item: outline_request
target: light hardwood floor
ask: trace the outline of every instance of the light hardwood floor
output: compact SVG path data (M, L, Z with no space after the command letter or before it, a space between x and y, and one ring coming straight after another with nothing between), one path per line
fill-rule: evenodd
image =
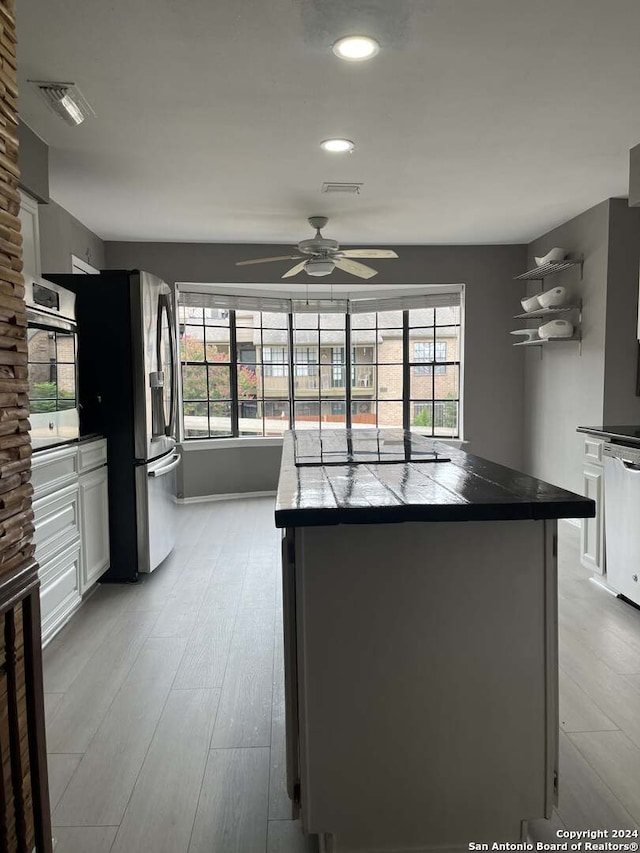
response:
M267 498L181 507L179 542L174 554L154 573L137 586L101 586L45 651L45 681L51 800L57 853L310 853L317 849L292 820L284 779L284 699L279 532L273 527L273 502ZM534 838L551 839L557 828L634 828L640 820L640 613L591 585L577 558L577 531L563 523L560 553L561 691L561 791L559 809L552 822L537 821L532 827Z

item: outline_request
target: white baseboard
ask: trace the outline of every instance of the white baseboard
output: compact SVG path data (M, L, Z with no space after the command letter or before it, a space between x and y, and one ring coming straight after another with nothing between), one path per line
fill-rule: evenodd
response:
M177 498L177 503L181 505L185 505L210 502L269 497L276 497L276 490L271 491L264 491L240 493L233 493L209 495L198 496L182 498Z

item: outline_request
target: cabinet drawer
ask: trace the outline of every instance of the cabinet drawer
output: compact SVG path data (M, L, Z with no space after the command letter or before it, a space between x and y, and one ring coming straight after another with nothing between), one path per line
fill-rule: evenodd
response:
M56 491L70 482L77 478L78 460L77 446L73 446L49 451L35 452L32 458L32 479L36 499L42 496Z
M52 494L34 501L33 506L35 518L34 542L36 546L36 560L42 564L46 562L53 554L65 547L78 538L79 534L79 485L75 483Z
M41 586L40 591L43 642L46 643L52 636L65 622L80 601L78 585L80 556L80 545L77 541L73 546L69 547L47 563L40 567Z
M604 440L592 437L588 437L584 439L584 454L585 460L599 464L603 464L603 452Z
M98 439L98 440L79 445L78 453L79 461L78 471L81 474L102 466L106 464L107 460L107 443L105 439Z

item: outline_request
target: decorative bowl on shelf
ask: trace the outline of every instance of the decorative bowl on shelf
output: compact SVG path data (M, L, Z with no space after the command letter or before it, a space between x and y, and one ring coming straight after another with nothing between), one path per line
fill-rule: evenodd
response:
M539 295L533 295L535 296L528 297L521 299L521 303L523 310L527 313L534 311L539 310L540 306L539 299Z
M545 255L541 257L535 257L535 262L537 266L543 266L552 263L557 263L565 260L566 254L565 249L558 247L552 249Z
M540 326L537 331L541 339L558 338L572 338L574 331L573 324L563 319L555 319Z
M538 295L537 299L542 309L554 307L559 307L565 304L566 300L567 292L565 287L559 286Z
M536 328L525 329L515 330L510 332L511 335L520 335L524 336L524 339L529 341L534 340L538 338L538 329Z

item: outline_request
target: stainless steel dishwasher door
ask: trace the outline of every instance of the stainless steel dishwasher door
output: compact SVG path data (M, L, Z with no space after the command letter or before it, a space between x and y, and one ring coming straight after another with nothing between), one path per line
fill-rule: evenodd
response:
M177 523L177 481L176 476L181 457L179 453L173 451L158 460L138 466L136 473L138 520L138 538L139 572L152 572L168 556L175 546Z

